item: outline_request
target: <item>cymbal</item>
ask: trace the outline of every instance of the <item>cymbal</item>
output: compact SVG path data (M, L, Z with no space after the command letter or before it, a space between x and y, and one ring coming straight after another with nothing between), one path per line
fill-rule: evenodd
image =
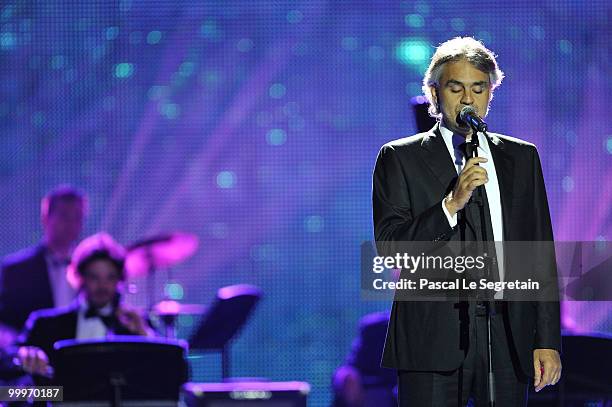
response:
M173 266L184 261L193 255L197 250L199 243L197 236L193 234L178 232L161 234L135 242L128 247L125 265L128 277L139 277L147 274L156 268L167 267Z
M206 307L202 305L198 304L183 304L176 301L170 300L165 300L158 303L153 307L153 311L156 315L163 316L190 315L196 315L204 313Z

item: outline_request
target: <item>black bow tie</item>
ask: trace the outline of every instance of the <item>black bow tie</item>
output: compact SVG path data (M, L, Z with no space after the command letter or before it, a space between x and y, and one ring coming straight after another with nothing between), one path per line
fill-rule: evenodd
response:
M106 327L109 328L114 327L116 324L117 320L114 314L106 315L100 315L99 310L93 307L89 307L84 315L85 319L94 318L100 318Z

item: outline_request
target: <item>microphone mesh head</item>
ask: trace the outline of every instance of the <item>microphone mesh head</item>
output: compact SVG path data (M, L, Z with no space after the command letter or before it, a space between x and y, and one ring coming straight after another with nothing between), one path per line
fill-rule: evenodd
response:
M467 124L469 123L467 119L467 116L471 114L473 115L477 115L477 113L475 108L471 106L466 106L460 111L460 115L461 120Z

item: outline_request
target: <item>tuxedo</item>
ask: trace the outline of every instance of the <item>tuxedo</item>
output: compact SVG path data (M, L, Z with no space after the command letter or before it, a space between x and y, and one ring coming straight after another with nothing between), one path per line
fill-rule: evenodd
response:
M67 339L75 339L77 335L77 327L79 319L79 313L81 309L77 299L71 305L67 307L34 311L28 319L24 332L21 334L19 342L23 346L35 346L41 348L48 356L52 366L55 354L53 346L55 342ZM113 333L116 335L135 335L115 319L113 326Z
M381 256L392 246L391 242L408 241L434 242L458 240L459 226L451 227L442 207L443 198L453 189L458 176L437 124L430 131L387 143L381 149L378 155L373 176L373 214L375 238ZM382 360L382 366L396 369L418 371L454 371L463 363L467 353L464 326L475 320L475 304L468 302L417 302L395 301L392 307ZM541 165L536 147L528 142L499 134L490 133L488 144L496 169L500 195L504 241L553 241L553 234ZM559 301L539 302L506 302L508 323L511 333L511 341L523 371L529 377L533 377L533 349L540 348L561 349ZM475 235L464 239L476 239Z
M54 299L48 272L48 267L46 259L46 248L40 244L6 257L3 262L0 274L0 322L20 331L23 327L30 313L36 310L54 307Z

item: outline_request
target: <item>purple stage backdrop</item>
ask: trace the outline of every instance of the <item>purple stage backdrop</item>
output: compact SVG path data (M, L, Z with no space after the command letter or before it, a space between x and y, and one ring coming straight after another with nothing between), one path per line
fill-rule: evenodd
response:
M612 115L612 6L605 0L586 3L577 0L493 2L476 6L470 1L191 1L75 1L1 1L0 6L0 187L1 255L40 240L39 199L51 186L69 182L89 192L91 206L85 234L105 229L125 244L162 231L180 230L197 234L202 245L195 257L171 270L158 270L155 301L167 297L191 303L209 304L219 286L245 282L262 287L264 298L233 348L233 375L310 381L312 405L325 405L330 399L330 376L348 352L360 315L390 307L388 303L359 300L359 243L372 239L371 206L371 172L380 145L415 132L409 98L419 94L423 72L436 44L456 35L473 35L495 51L507 77L496 92L488 120L491 129L537 143L541 154L557 240L609 240L612 236ZM563 318L566 328L576 331L612 333L612 314L608 303L566 303ZM218 356L192 354L193 380L219 380L220 373ZM144 279L132 280L130 302L145 305ZM199 319L181 318L180 335L187 337Z

